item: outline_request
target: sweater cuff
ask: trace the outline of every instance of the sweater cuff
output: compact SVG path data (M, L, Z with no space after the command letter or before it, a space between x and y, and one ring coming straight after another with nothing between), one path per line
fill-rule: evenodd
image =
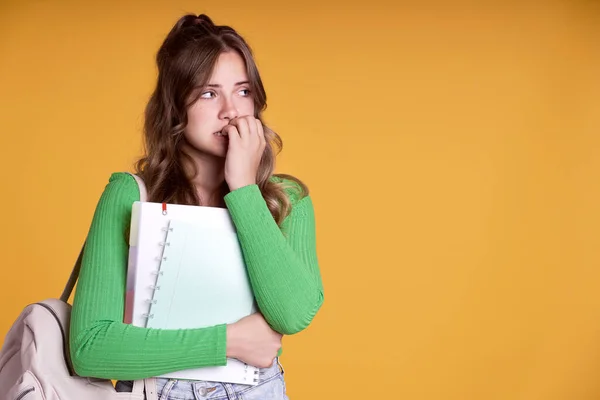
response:
M215 349L215 360L214 364L218 366L218 365L223 366L227 364L227 359L226 355L227 347L227 324L217 325L217 337Z
M234 221L239 220L242 215L249 215L253 216L267 213L270 217L270 212L259 188L257 184L252 184L237 189L228 193L224 198L227 207Z

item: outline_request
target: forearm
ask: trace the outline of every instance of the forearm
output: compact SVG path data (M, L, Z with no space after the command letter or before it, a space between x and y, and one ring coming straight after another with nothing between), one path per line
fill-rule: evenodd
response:
M113 379L140 379L178 370L208 366L225 365L226 331L224 325L192 330L164 330L141 328L123 323L124 285L124 274L111 274L111 268L105 268L105 273L101 273L101 269L96 267L92 259L94 251L90 250L89 257L84 257L84 263L73 306L70 335L70 351L75 370L79 375ZM127 250L116 248L116 252Z
M102 321L85 328L72 330L76 335L71 342L71 355L74 368L78 375L100 378L124 380L132 380L146 378L180 370L210 366L225 365L226 331L225 325L195 330L159 330L140 328L117 322Z
M131 204L140 198L136 183L130 176L116 175L112 176L98 204L88 236L71 316L70 339L70 351L76 372L84 376L113 379L139 379L184 369L226 364L226 329L224 325L192 330L159 330L136 327L123 323L125 287L128 253L128 244L124 234L131 217Z
M282 227L286 234L277 226L257 186L251 185L232 192L226 196L227 204L237 229L249 276L258 305L265 318L275 330L286 335L299 332L308 326L323 302L323 291L316 253L315 242L314 215L311 200L308 196L297 203Z

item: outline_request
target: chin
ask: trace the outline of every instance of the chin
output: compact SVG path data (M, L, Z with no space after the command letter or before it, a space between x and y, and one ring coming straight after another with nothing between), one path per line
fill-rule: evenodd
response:
M203 150L198 150L198 153L202 155L213 157L219 159L225 159L227 154L227 150L215 149L201 149Z
M214 155L219 158L225 159L227 155L227 151L226 150L215 154Z
M228 150L227 147L220 147L222 148L217 147L215 148L207 149L200 152L219 159L225 159L227 155Z
M194 146L188 142L184 148L186 148L187 153L191 155L192 157L197 156L208 156L217 158L222 159L226 158L228 147L226 146Z

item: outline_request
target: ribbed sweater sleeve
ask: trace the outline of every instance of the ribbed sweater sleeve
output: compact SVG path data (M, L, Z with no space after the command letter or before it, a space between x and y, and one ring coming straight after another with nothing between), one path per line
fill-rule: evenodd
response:
M324 301L323 287L317 259L314 209L310 195L296 201L295 196L291 195L293 209L280 228L276 223L257 185L249 185L231 192L225 196L225 201L235 224L253 291L260 310L273 329L283 334L294 334L306 328L310 323Z
M122 380L140 379L180 370L208 366L226 365L226 324L206 328L185 330L165 330L141 328L123 323L124 303L128 250L128 241L125 233L130 223L132 203L140 199L136 181L127 174L118 173L112 175L98 203L87 238L81 270L72 309L70 332L70 351L75 371L82 376Z
M136 181L129 174L115 173L110 178L96 208L86 243L82 266L73 304L70 331L70 351L75 371L82 376L122 380L141 379L179 370L226 364L226 324L198 329L168 330L141 328L123 323L124 304L128 251L128 239L126 235L130 223L132 203L140 199ZM310 196L294 202L291 213L280 227L275 223L257 186L253 185L233 191L224 198L235 223L253 290L261 311L274 330L291 335L307 327L323 302L323 289L316 256L314 212Z

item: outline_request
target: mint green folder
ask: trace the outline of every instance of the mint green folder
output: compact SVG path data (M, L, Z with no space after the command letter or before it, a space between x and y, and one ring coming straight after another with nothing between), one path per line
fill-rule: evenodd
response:
M200 223L190 223L180 220L170 220L148 320L146 326L150 328L171 329L199 328L234 322L257 311L257 309L237 236L234 230L205 227ZM226 367L212 367L178 372L162 376L168 378L207 380L226 382L254 384L253 379L257 369L230 358Z

